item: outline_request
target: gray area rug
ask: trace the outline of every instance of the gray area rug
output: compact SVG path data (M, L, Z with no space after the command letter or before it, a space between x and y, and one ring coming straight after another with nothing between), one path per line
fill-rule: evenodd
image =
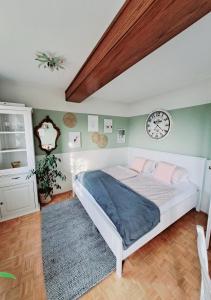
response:
M103 279L115 269L115 258L84 209L79 200L75 199L70 201L64 201L54 205L42 208L42 251L45 283L47 294L49 300L68 300L77 299Z

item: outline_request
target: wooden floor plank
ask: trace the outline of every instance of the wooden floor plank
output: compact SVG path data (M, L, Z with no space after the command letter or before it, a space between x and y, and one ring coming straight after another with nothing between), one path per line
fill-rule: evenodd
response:
M207 218L205 214L192 211L178 221L127 259L124 264L124 277L121 279L117 279L114 272L80 299L85 300L110 300L147 299L154 300L185 299L199 300L200 274L196 243L196 224L200 224L206 227L206 222ZM0 270L10 272L16 274L17 280L0 279L0 300L46 300L42 263L41 238L41 216L39 212L2 223L0 223ZM71 197L70 193L55 196L50 205L57 203ZM211 251L209 251L209 261L211 267Z

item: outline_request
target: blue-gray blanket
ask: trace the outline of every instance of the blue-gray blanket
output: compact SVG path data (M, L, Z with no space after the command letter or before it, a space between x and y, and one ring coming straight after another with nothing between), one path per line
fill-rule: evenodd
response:
M99 170L96 171L82 172L77 175L76 178L89 192L109 217L115 225L123 240L123 246L125 249L135 242L137 240L156 226L160 221L160 210L153 202L140 195L109 175Z

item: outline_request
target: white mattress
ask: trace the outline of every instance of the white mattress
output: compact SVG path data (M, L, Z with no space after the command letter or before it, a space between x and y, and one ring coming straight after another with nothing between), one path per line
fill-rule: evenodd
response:
M163 213L171 208L177 204L181 201L185 201L188 197L196 195L197 191L197 187L192 183L188 182L184 182L174 185L167 185L155 179L150 175L137 174L137 173L125 167L118 166L107 169L102 170L107 173L141 195L154 202L159 208L161 213Z

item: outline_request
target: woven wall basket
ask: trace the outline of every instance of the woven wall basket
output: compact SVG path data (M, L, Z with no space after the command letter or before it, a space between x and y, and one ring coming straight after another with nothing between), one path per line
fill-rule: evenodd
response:
M108 139L106 135L102 134L101 133L97 144L99 146L97 147L104 148L106 147L108 143Z
M68 127L71 128L75 127L77 123L77 119L75 114L71 113L66 113L63 118L63 120L64 124Z
M100 134L98 132L94 132L92 135L92 142L96 144L98 144L99 138L100 138Z
M105 148L107 146L108 142L108 138L105 134L101 134L97 132L94 132L92 135L92 142L98 145L99 148Z

